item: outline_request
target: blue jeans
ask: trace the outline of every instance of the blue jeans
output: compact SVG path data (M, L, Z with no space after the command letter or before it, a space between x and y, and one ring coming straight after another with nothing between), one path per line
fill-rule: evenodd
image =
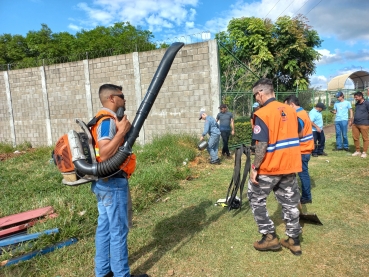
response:
M316 131L313 131L313 134L315 147L312 153L312 154L316 154L320 155L324 152L325 142L325 137L323 129L320 133Z
M106 181L100 179L92 184L91 189L96 196L97 200L98 213L99 213L95 239L96 252L95 259L95 273L96 277L102 277L112 271L115 277L130 277L130 269L128 263L128 256L127 237L129 229L128 224L128 181L124 178L110 178Z
M218 151L220 136L218 135L211 135L208 141L207 151L209 152L211 159L211 161L216 161L218 158Z
M231 132L229 131L221 131L221 135L223 143L222 154L226 154L228 155L230 154L228 146L228 143L230 135Z
M348 140L347 136L348 126L348 121L335 121L336 139L336 145L337 149L348 149Z
M302 172L300 172L298 173L301 183L301 190L302 194L301 196L301 200L312 200L311 191L311 185L310 178L308 170L308 163L310 159L311 154L303 154L301 155L302 161Z

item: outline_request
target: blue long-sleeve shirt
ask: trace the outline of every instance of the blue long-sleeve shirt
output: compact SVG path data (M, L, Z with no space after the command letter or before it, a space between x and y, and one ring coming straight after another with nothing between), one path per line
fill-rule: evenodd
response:
M205 120L204 130L203 131L202 136L206 136L206 134L209 134L209 136L215 135L219 135L221 134L217 123L213 117L208 115L207 116Z

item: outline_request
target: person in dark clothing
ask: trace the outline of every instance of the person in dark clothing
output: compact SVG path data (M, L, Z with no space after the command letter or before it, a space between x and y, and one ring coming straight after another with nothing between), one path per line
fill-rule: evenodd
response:
M322 156L326 156L328 155L324 152L325 144L325 135L323 129L323 118L321 112L326 109L325 105L322 103L317 103L313 109L309 112L309 117L312 123L312 128L314 140L315 147L312 153L313 158L314 157Z
M356 100L355 107L355 111L354 118L352 126L352 134L354 142L355 147L355 151L351 156L359 156L362 158L367 158L367 152L369 144L368 132L369 128L369 101L365 100L362 92L356 92L354 95L354 99ZM360 133L363 141L363 153L360 152Z
M227 105L223 104L222 103L219 108L221 112L219 113L218 114L216 118L216 122L218 122L221 133L222 140L223 142L222 155L227 155L229 158L230 154L228 144L229 138L231 134L234 135L234 122L233 115L231 112L227 111Z

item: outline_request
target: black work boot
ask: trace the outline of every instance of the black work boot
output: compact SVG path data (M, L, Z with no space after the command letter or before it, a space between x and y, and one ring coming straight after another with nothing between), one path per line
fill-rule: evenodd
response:
M267 251L271 250L272 251L278 250L282 247L281 246L277 237L275 233L271 233L267 234L263 234L262 238L261 240L254 243L254 247L256 250L263 251Z
M146 274L132 275L131 273L131 277L148 277L150 276Z
M289 237L287 239L283 240L281 240L281 244L286 248L290 249L290 250L294 255L298 256L302 254L300 243L300 241L298 237L295 238Z

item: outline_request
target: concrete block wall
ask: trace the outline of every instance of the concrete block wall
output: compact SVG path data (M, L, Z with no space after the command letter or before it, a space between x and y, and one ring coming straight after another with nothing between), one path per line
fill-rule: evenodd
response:
M47 98L50 114L50 122L52 143L55 144L59 137L72 129L79 131L82 129L75 123L74 119L77 118L84 120L88 120L87 103L85 89L85 83L83 63L82 61L53 65L45 67Z
M8 84L8 72L3 72L0 76L0 113L1 114L0 121L0 141L5 142L7 142L13 144L11 125L11 123L13 123L9 109L8 101L10 100L7 96L6 81Z
M75 122L75 118L81 119L87 123L101 107L98 95L98 88L105 83L111 83L122 86L126 100L126 112L128 119L132 122L166 50L160 49L153 51L134 53L61 64L3 72L3 78L0 78L0 98L1 126L0 142L9 142L9 134L14 133L13 143L18 144L28 140L33 146L46 145L54 145L61 136L72 129L80 131L79 126ZM137 142L143 144L151 141L153 137L167 132L178 133L194 133L200 136L202 131L204 122L198 120L200 110L206 110L208 114L215 117L218 111L220 96L220 78L219 73L217 45L216 40L186 45L178 52L166 79L142 129ZM11 97L11 102L7 101L7 96ZM12 110L13 120L8 110Z
M23 70L9 71L9 85L11 94L12 108L12 112L14 121L15 135L15 143L17 144L26 141L34 145L42 144L43 145L47 144L47 137L45 125L45 112L43 108L43 99L41 81L39 70L39 68L28 68Z
M121 55L90 60L89 61L89 71L91 83L91 90L93 110L93 115L97 113L102 107L98 94L99 87L105 83L109 83L122 86L126 101L126 113L128 118L133 120L136 110L135 92L134 83L133 54Z
M144 125L145 136L145 140L151 141L153 136L166 132L181 133L185 132L194 133L201 135L204 122L198 121L198 116L200 109L207 110L210 115L213 109L211 101L210 76L209 48L207 43L198 43L183 47L178 53L152 109ZM139 53L140 69L142 68L141 78L142 96L143 97L160 62L166 50L161 50L160 54L156 55L150 55L150 52Z

